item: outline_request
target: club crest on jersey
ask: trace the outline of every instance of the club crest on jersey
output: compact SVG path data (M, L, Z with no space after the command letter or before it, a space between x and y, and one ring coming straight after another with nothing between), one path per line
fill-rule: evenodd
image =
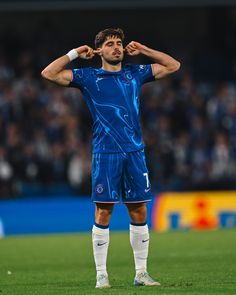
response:
M130 83L133 78L132 74L130 73L132 72L126 72L124 73L124 77L126 81L126 82Z
M105 189L105 185L101 184L97 184L95 188L95 190L96 194L100 195L104 193Z

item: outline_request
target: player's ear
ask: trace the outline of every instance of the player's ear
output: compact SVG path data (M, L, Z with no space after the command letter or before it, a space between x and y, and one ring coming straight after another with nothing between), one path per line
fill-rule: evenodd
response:
M100 48L96 48L98 49L94 50L94 54L95 53L101 56L102 54L102 49Z

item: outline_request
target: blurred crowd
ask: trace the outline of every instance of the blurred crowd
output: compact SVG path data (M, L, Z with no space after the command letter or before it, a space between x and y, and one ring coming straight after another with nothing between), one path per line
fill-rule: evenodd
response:
M0 196L14 196L22 193L22 188L35 186L46 188L53 186L63 184L70 187L76 194L90 194L91 188L91 137L92 125L91 118L81 94L77 89L59 87L41 79L39 67L34 67L34 58L30 52L22 52L14 67L3 54L0 59ZM146 84L143 88L141 100L141 119L144 138L146 145L146 154L153 191L213 189L229 189L235 187L236 179L236 89L234 85L224 81L213 82L195 81L190 73L184 72L166 79Z
M144 89L143 98L143 110L142 114L145 140L147 144L147 150L149 165L154 184L158 190L164 191L169 190L189 190L230 189L235 188L236 178L236 89L235 85L221 81L216 83L195 82L189 74L184 74L179 81L177 85L170 79L165 80L151 84Z

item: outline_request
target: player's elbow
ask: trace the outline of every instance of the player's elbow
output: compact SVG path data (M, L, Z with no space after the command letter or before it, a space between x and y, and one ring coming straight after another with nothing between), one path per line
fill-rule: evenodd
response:
M54 81L54 78L50 71L46 69L44 69L43 71L42 69L41 76L45 79L50 81Z
M41 75L43 78L48 80L49 76L49 72L45 69L41 71Z
M176 61L175 70L176 71L178 71L180 69L181 65L182 64L178 61Z
M180 62L176 60L171 64L171 65L169 69L170 73L173 73L179 70L181 66Z

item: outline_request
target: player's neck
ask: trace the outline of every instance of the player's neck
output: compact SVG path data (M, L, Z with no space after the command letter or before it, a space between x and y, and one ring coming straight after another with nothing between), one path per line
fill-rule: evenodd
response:
M112 65L108 63L103 63L102 65L102 69L106 71L115 72L121 71L122 66L121 63L120 61L120 63L116 65Z

